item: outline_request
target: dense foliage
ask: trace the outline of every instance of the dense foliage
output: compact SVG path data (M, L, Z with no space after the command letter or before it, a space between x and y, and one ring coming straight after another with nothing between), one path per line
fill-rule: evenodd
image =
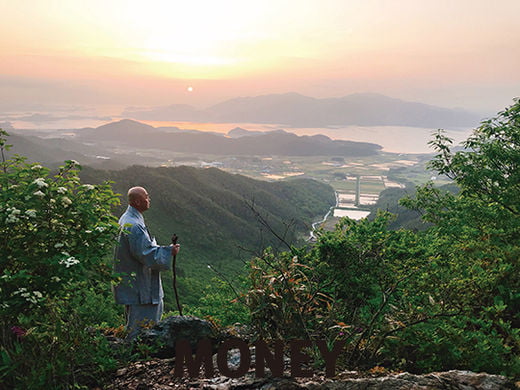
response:
M458 368L520 376L520 276L520 218L520 102L516 101L514 105L482 124L464 144L462 151L452 152L449 141L440 130L431 143L438 153L430 164L432 169L453 179L460 191L445 191L428 184L418 188L415 197L402 200L402 205L419 212L430 226L423 231L387 228L392 217L382 212L372 220L352 221L344 218L332 232L323 232L310 250L299 249L277 255L267 252L253 261L250 272L251 287L246 297L251 311L252 322L261 337L307 337L326 338L330 341L341 339L347 341L343 364L351 368L381 366L391 369L403 369L417 372Z
M111 268L110 264L117 224L110 211L118 200L108 184L93 185L81 183L77 175L80 168L75 161L69 161L55 174L38 164L27 164L22 157L4 158L4 152L7 147L3 131L0 138L2 158L0 165L0 337L0 381L8 388L67 388L76 383L87 382L101 372L115 365L104 338L88 327L96 324L121 322L110 295Z
M388 224L388 229L397 230L402 228L415 231L420 230L425 230L433 225L423 219L423 211L420 209L414 209L406 206L400 201L404 198L415 197L417 192L417 188L408 186L405 188L390 188L386 189L381 192L377 201L374 205L370 206L371 214L367 217L371 220L375 218L380 210L386 211L396 216ZM459 187L455 184L451 183L436 187L442 192L449 192L455 194L459 192Z

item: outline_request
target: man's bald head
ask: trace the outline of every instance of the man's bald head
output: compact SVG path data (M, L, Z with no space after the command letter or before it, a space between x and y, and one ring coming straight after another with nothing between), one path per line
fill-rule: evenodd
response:
M150 198L145 188L138 186L128 189L128 201L129 205L137 209L138 211L143 212L149 209L150 205Z

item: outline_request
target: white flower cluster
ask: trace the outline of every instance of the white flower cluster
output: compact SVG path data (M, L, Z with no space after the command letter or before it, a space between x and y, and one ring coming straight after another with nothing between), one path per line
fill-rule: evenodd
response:
M67 267L65 268L69 268L71 266L78 264L80 261L72 256L69 256L68 258L60 260L59 264L65 265Z
M43 197L46 195L41 191L39 190L35 192L32 194L39 197Z
M62 203L64 207L68 207L68 206L73 203L72 202L68 197L64 196L61 200Z
M33 166L32 165L31 169L34 170L42 169L43 167L40 165L38 164Z
M27 301L34 304L37 304L39 300L43 297L42 293L38 291L33 291L31 292L27 290L27 288L22 287L13 293L13 295L19 295L24 298Z
M59 194L63 194L67 193L67 188L63 187L59 187L58 186L57 191Z
M84 184L86 185L81 186L87 190L93 190L95 187L94 186L89 184Z
M36 184L39 188L43 188L48 187L48 184L46 183L44 178L38 178L33 181L33 184Z
M106 230L106 227L102 226L98 226L94 229L97 231L101 233Z
M8 217L6 219L6 223L16 223L20 221L20 220L18 217L18 215L22 212L14 207L9 207L11 208L7 208L7 212L9 213Z
M36 213L37 213L35 209L28 209L27 211L26 209L25 215L26 215L30 218L34 218L36 217Z

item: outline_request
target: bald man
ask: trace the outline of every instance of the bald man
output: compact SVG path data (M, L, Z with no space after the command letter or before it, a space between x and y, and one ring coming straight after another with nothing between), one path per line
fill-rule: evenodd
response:
M144 187L131 187L128 192L128 208L119 220L121 231L116 252L115 272L121 277L121 281L114 289L116 303L125 305L127 321L128 338L132 339L139 333L139 328L153 322L158 322L162 316L163 308L163 293L160 272L171 269L172 257L179 252L180 245L159 246L146 227L142 213L150 208L150 196Z

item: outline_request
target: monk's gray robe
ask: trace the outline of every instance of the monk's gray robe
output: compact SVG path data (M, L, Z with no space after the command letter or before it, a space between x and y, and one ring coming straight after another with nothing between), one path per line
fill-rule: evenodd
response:
M127 327L131 330L136 330L135 324L146 319L158 321L162 312L162 300L164 295L159 272L171 269L172 257L171 252L172 246L160 246L156 244L155 238L151 237L145 224L142 214L132 206L128 206L126 212L121 216L119 223L121 230L115 256L115 271L122 279L120 283L114 287L115 303L128 305L126 309L130 310ZM152 311L154 318L150 318Z

